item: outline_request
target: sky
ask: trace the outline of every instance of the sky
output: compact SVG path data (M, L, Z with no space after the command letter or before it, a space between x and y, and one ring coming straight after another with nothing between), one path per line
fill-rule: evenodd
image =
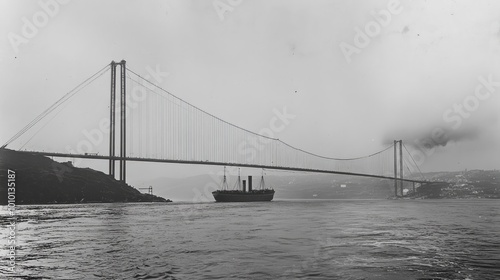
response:
M402 139L415 156L423 171L433 171L500 168L500 62L500 1L380 1L232 0L110 1L0 0L0 142L4 143L13 135L72 88L113 60L126 60L129 68L144 76L157 68L161 74L158 84L179 97L225 120L255 132L267 127L277 111L286 111L295 116L276 137L296 147L321 155L344 158L363 156L382 149L396 139ZM141 164L132 164L129 173L133 181L154 176L180 176L207 172L214 167ZM77 115L92 107L91 112L105 112L109 91L109 78L107 73L88 90L94 97L77 103L72 112ZM78 141L77 133L85 118L63 118L75 131L52 131L53 144ZM105 170L107 163L85 162L84 164Z

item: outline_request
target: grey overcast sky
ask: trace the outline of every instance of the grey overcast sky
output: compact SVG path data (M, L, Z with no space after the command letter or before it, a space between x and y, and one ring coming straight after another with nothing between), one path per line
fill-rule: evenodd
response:
M4 142L73 87L111 61L125 59L131 69L145 75L150 68L168 72L159 84L180 97L226 120L253 131L268 127L274 108L297 116L276 137L305 150L330 157L357 157L379 150L395 139L402 139L415 151L427 153L420 168L425 171L500 168L500 1L395 1L243 0L100 1L94 0L54 1L0 0L0 142ZM190 173L186 167L169 166L174 174ZM106 101L108 92L107 74L101 86ZM67 137L62 130L57 138Z

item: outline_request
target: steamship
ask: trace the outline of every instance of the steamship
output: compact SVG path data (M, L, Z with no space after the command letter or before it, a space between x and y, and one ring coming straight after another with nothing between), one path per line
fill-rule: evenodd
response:
M258 189L252 189L252 176L248 176L248 181L243 180L241 185L240 175L238 179L235 186L236 190L229 190L225 173L225 167L224 169L224 174L222 188L223 189L212 192L213 195L216 202L243 202L266 201L270 201L273 199L275 191L273 189L269 189L265 187L264 178L262 174L260 185Z

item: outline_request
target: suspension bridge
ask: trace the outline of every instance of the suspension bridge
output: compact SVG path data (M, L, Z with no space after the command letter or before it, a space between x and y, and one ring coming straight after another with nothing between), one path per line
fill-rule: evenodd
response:
M125 60L118 62L113 61L89 77L58 100L29 123L7 141L1 148L13 147L20 152L63 158L74 158L104 160L108 161L109 175L121 181L126 181L127 162L145 162L228 166L349 175L394 180L394 188L395 196L403 195L403 183L412 183L415 191L415 184L429 184L401 139L397 140L383 149L365 156L350 158L337 158L320 155L295 147L279 139L256 133L221 119L210 113L178 97L127 67ZM79 141L75 150L70 148L60 149L65 143L65 136L79 131L65 118L60 116L62 111L70 116L80 113L83 119L88 119L84 132L93 136L95 141ZM109 71L110 79L101 84L95 90L87 90L95 81L102 80ZM55 132L46 132L51 140L44 142L40 136L46 130L50 130L51 123ZM85 110L84 102L90 98L91 110ZM97 97L84 96L83 92L97 93ZM107 115L98 117L97 111ZM107 84L107 90L102 89L103 84ZM72 129L61 129L65 125ZM54 123L54 119L63 119ZM53 139L56 133L58 141ZM72 102L74 109L69 109Z

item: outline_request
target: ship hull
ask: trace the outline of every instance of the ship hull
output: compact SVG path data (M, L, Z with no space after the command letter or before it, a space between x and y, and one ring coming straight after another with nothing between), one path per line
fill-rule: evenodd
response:
M239 192L233 191L229 192L219 191L212 192L212 193L216 202L244 202L267 201L271 201L274 196L274 191L260 192Z

